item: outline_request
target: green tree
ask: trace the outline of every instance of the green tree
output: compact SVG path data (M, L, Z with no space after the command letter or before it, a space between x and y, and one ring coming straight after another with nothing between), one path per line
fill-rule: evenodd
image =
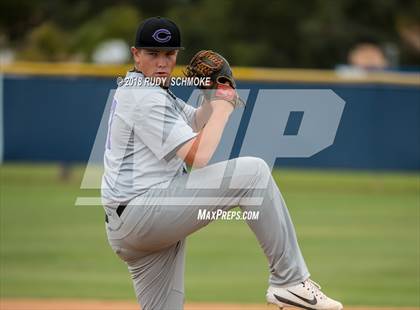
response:
M45 22L34 29L27 37L24 47L18 55L21 59L33 61L64 61L68 56L68 43L67 34L62 31L57 25L51 22Z
M108 39L123 39L129 46L133 45L135 35L135 31L140 21L140 16L137 10L131 6L119 6L108 8L101 12L93 18L87 21L73 33L71 52L82 52L89 60L96 46L100 43Z

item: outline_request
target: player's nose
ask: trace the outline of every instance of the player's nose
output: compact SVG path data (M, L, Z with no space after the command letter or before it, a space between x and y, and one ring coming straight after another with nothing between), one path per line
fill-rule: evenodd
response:
M167 61L166 57L162 56L159 56L157 59L157 63L158 67L166 67L167 65Z

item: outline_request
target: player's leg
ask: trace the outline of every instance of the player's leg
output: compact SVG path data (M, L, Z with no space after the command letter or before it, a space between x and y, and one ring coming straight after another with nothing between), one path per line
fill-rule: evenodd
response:
M228 169L222 182L220 188L216 201L221 206L228 209L237 203L243 211L256 211L260 212L258 220L248 220L247 223L255 234L269 262L270 270L270 286L267 292L267 301L281 307L290 306L295 306L308 309L327 310L342 310L342 304L328 297L321 291L319 286L309 279L309 274L297 242L296 236L292 222L284 200L272 176L269 168L263 160L255 158L238 158L232 162L232 169ZM206 173L192 174L188 180L189 184L198 187L205 182L208 171ZM194 198L210 194L204 189L195 192ZM192 225L189 227L194 228L194 217L191 217ZM240 197L239 201L235 201L232 197ZM260 204L255 198L262 198ZM183 195L189 191L180 191Z
M142 310L182 310L184 303L184 270L185 248L185 240L180 241L167 248L152 252L142 252L133 250L123 242L119 242L114 240L111 244L115 252L126 262L132 278L135 293Z
M275 182L272 178L270 169L263 160L251 157L242 157L230 161L225 172L226 163L220 163L197 170L176 179L168 189L155 191L147 195L136 198L130 204L126 218L134 228L132 233L126 238L130 245L141 251L155 251L169 246L208 224L212 219L203 220L198 218L199 210L214 211L220 209L229 210L239 205L243 211L259 211L259 218L255 220L248 220L247 223L255 234L269 262L270 270L270 284L278 286L296 284L308 278L309 274L298 245L293 225L281 194Z

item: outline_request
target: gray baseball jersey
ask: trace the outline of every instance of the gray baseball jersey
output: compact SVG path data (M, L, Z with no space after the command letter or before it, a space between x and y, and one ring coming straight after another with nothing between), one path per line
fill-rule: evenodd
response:
M104 161L105 171L102 182L102 192L103 204L110 206L129 201L151 188L159 185L164 186L185 168L184 162L173 153L176 147L196 136L192 129L194 120L195 108L187 104L180 99L175 97L169 90L156 86L132 87L119 87L116 92L112 103ZM137 72L128 72L126 79L134 79L143 80L144 76Z

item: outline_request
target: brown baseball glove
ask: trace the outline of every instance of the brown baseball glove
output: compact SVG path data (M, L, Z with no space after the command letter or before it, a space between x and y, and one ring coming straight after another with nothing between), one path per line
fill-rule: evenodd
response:
M225 58L219 54L211 50L202 50L195 54L186 68L184 72L186 77L210 77L210 85L198 87L203 90L205 98L209 101L216 100L225 100L231 103L234 107L245 106L245 102L238 96L236 89L236 84L229 64Z

